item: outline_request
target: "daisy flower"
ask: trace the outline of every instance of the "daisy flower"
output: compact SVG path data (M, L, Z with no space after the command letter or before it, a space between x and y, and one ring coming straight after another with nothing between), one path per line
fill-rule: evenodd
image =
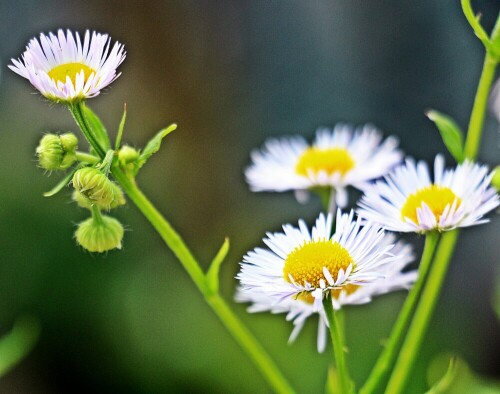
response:
M355 130L351 126L344 124L337 124L333 130L327 129L317 129L315 140L311 147L302 136L287 137L279 139L269 139L265 144L262 150L256 150L251 153L252 164L245 170L246 179L252 191L276 191L280 192L289 190L302 191L316 187L335 187L337 203L341 208L347 204L347 195L345 188L350 185L359 188L363 188L364 183L384 175L394 166L400 163L402 159L402 154L397 148L398 142L395 137L390 137L382 142L382 135L380 131L371 125L366 125Z
M444 231L459 227L465 227L488 222L482 217L500 204L499 198L494 188L490 186L492 174L488 174L488 170L486 166L475 164L467 160L453 169L444 170L444 159L442 155L437 155L434 164L434 181L431 181L428 166L423 161L416 163L411 159L383 179L368 187L359 203L360 208L357 213L367 220L378 223L387 230L403 232L417 232L421 233L433 230Z
M310 233L305 223L301 220L298 228L288 225L283 226L283 233L268 233L264 241L269 249L256 248L244 257L240 273L236 276L240 281L240 286L237 292L236 299L241 302L251 302L250 312L270 311L274 313L287 313L287 320L292 320L295 327L291 334L290 341L295 339L309 316L319 313L318 340L318 351L323 351L326 344L326 333L327 321L322 301L326 293L331 295L333 308L340 309L343 305L367 303L373 296L397 289L408 288L416 280L416 272L400 273L413 259L411 248L400 243L394 245L394 236L366 223L362 224L361 219L353 220L353 212L343 214L338 210L335 234L331 235L332 217L321 214Z
M53 101L69 103L97 96L102 89L114 81L120 74L116 74L116 69L124 61L126 53L122 44L116 42L110 49L110 39L107 34L92 33L92 36L87 30L82 41L79 34L67 30L66 34L60 29L56 35L50 32L48 36L41 34L39 40L33 38L29 43L20 60L12 59L13 65L8 65L11 70L30 81L33 86L39 90L42 95Z

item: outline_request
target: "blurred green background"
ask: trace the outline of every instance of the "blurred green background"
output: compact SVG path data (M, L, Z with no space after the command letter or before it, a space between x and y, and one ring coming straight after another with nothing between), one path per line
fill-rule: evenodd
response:
M127 227L123 250L100 256L81 251L72 237L76 224L88 215L70 202L70 189L50 199L41 196L60 179L37 168L34 151L42 132L77 130L68 111L41 98L27 82L7 69L10 57L18 58L31 37L61 28L104 31L125 45L128 55L120 69L124 74L96 99L88 102L115 136L124 101L129 108L124 140L140 148L160 128L175 121L179 126L139 175L139 185L173 224L206 268L226 235L231 238L231 250L221 272L224 298L232 300L240 256L260 243L265 232L302 217L311 223L320 209L319 200L298 206L292 194L252 194L244 183L243 170L249 163L249 153L268 137L299 133L311 138L317 126L332 126L341 120L357 124L372 122L389 134L397 134L406 153L429 161L444 148L436 131L423 112L431 107L452 115L465 128L484 54L460 11L459 1L346 0L342 1L104 1L0 1L0 334L8 331L17 317L28 312L39 318L43 329L38 345L24 362L0 381L1 393L65 393L74 392L159 393L170 392L257 393L271 390L223 328L157 234L130 203L115 214ZM491 307L494 282L498 275L498 219L489 225L464 230L408 394L424 392L426 367L440 352L453 351L465 358L474 370L490 377L499 377L499 326ZM237 313L254 332L301 393L322 392L331 353L316 354L316 322L312 318L294 345L285 343L292 328L282 315L246 314L244 305L233 305ZM379 298L371 304L347 309L349 356L353 378L362 383L379 352L381 339L387 335L405 294L399 293ZM498 123L489 115L480 158L491 166L498 163ZM499 9L498 0L474 1L475 9L482 11L484 25L490 30ZM420 251L422 239L412 235L408 238Z

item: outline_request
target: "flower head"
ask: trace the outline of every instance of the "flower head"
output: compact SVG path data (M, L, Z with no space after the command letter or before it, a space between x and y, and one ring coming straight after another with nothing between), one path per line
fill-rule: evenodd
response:
M493 174L488 174L487 167L467 161L459 165L454 169L444 170L444 157L437 154L434 164L434 181L431 181L428 167L425 162L418 162L408 159L405 165L400 166L382 180L368 187L359 204L359 215L370 221L378 223L387 230L403 232L424 232L434 230L442 231L484 223L488 221L482 217L500 204L496 190L490 185Z
M47 98L57 102L64 102L69 103L97 96L102 89L114 81L120 74L116 74L116 69L124 61L126 54L123 45L116 42L110 50L110 39L107 34L92 33L92 36L87 30L82 43L79 33L74 34L68 29L65 35L61 28L56 35L50 32L48 36L41 34L39 40L33 37L20 59L12 59L13 65L9 65L10 69L25 78Z
M46 134L40 141L36 151L39 163L41 167L47 170L61 170L69 168L77 159L75 151L76 152L78 141L77 137L72 133L66 133L61 135L51 134Z
M253 191L280 191L293 190L298 191L318 187L335 187L337 194L337 203L342 207L347 204L346 186L351 185L358 188L362 188L365 182L381 177L402 160L402 154L397 148L398 142L394 137L390 137L381 143L382 137L380 131L370 125L366 125L354 131L350 125L338 124L333 130L321 129L317 131L314 143L310 146L303 138L299 136L268 140L262 150L252 151L252 164L246 169L246 179Z
M370 301L372 296L396 289L409 287L416 277L416 272L400 273L412 259L411 248L400 244L394 245L394 236L386 233L379 228L353 219L353 213L343 214L338 211L335 234L331 235L332 217L320 215L310 233L304 221L299 221L299 228L285 225L282 233L268 233L264 241L270 249L256 248L245 256L237 277L240 281L240 287L236 297L238 301L252 303L250 311L288 312L287 320L293 320L296 327L292 333L291 340L295 338L307 318L314 313L320 313L320 322L318 340L318 349L322 351L326 342L325 332L326 322L322 301L325 295L331 294L333 307L338 309L347 304L360 304Z
M78 224L78 227L75 233L75 237L78 244L90 252L95 252L102 253L116 248L121 250L124 231L123 227L119 221L109 216L101 216L98 218L92 217Z

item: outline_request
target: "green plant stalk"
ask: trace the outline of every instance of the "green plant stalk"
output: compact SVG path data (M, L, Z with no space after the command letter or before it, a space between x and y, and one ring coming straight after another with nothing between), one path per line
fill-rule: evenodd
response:
M443 236L434 259L429 277L401 351L396 365L389 381L386 393L391 394L396 394L403 391L418 351L422 342L439 296L440 290L445 278L449 262L459 235L458 229L447 233ZM464 12L476 33L485 45L487 51L470 118L464 149L465 157L470 160L475 160L479 149L489 93L498 63L498 54L492 52L491 43L500 38L500 13L491 36L491 41L485 42L484 37L481 37L481 32L474 22L476 18L471 18L472 13L469 0L462 0L462 5Z
M485 115L488 101L488 95L495 76L495 73L498 62L493 56L487 53L484 62L481 76L475 98L473 108L470 119L464 150L465 158L472 160L476 158L479 149L482 133Z
M386 345L379 357L367 380L361 389L359 394L371 394L375 392L385 378L393 364L399 348L410 321L413 312L422 292L423 287L429 271L434 253L439 237L439 233L435 232L431 232L426 235L424 248L419 266L418 278L409 293L398 316Z
M206 277L196 260L179 235L140 190L133 179L123 172L116 162L112 166L111 170L114 177L119 183L125 192L156 230L181 263L195 284L224 325L247 354L274 390L278 393L293 393L293 390L276 365L257 340L231 310L223 299L218 293L214 294L207 285ZM94 137L80 105L68 106L84 135L97 153L103 158L106 154Z
M94 165L100 162L100 159L97 157L91 154L83 152L77 151L76 150L75 154L78 161L83 162Z
M327 296L323 301L325 312L329 325L329 330L332 341L332 344L336 367L338 372L340 385L340 392L344 394L352 393L353 389L351 385L351 381L345 357L345 350L343 325L341 321L343 311L334 311L330 296Z
M69 104L68 107L70 111L73 116L75 121L81 130L87 140L91 146L95 151L101 159L105 157L106 151L99 143L95 137L87 120L83 112L83 107L85 104L80 101L78 102Z
M227 329L252 360L265 378L277 393L293 393L294 391L281 373L276 365L257 340L231 310L219 293L213 294L208 287L204 273L181 238L166 220L156 209L130 178L115 164L112 168L112 174L129 197L153 226L179 260L209 304Z
M432 267L430 271L426 285L420 301L418 305L413 319L387 387L386 394L399 394L403 391L422 342L424 338L439 297L442 286L456 243L459 233L458 229L445 233L441 238Z
M0 339L0 377L4 376L9 371L25 358L25 357L34 346L39 336L40 330L39 321L33 318L25 316L18 319L9 333Z

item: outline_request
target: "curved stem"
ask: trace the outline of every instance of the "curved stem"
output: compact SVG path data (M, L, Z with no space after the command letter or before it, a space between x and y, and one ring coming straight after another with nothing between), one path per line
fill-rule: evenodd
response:
M98 157L88 153L77 151L75 153L78 161L83 162L90 164L96 164L100 162L100 158L98 158Z
M411 325L403 345L387 387L386 394L398 394L404 391L405 385L410 374L419 349L425 335L439 297L442 286L453 251L459 234L458 230L453 230L443 235L436 253L433 266L430 271L426 286L417 308Z
M426 235L424 248L419 266L418 278L408 295L398 316L386 345L384 349L380 355L365 384L360 390L360 394L371 394L375 392L388 373L393 363L398 351L416 305L419 299L426 279L428 274L432 259L439 237L439 233L431 232Z
M112 174L130 198L153 226L179 260L209 304L227 329L244 350L277 393L293 393L294 391L281 373L276 365L257 340L231 310L219 294L212 294L207 285L205 276L199 265L181 238L166 220L156 209L136 185L118 166L114 165L112 169Z
M341 322L343 311L334 311L330 296L326 296L323 302L326 316L328 320L334 355L336 367L338 372L340 385L340 390L339 392L347 394L353 392L353 388L351 382L345 357L345 350L343 326Z

